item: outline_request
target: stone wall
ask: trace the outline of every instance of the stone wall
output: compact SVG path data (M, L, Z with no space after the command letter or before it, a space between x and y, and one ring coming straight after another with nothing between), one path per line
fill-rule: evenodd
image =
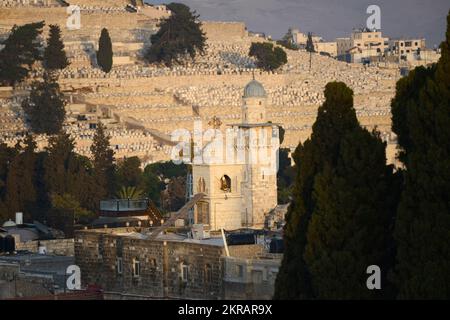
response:
M74 256L74 239L56 239L54 240L46 240L36 241L20 242L16 243L16 250L26 250L32 252L37 253L38 251L39 244L46 247L47 254L62 255L67 256Z
M18 264L0 262L0 300L5 299L10 299L24 297L30 297L42 295L50 295L49 288L53 287L54 284L52 276L46 276L26 275L20 273L20 268Z
M245 24L244 22L225 22L207 21L202 22L203 26L202 28L205 33L209 41L233 41L240 40L244 39L248 35Z
M106 294L117 298L125 295L140 296L147 299L154 298L212 299L220 298L222 287L222 263L220 259L223 253L223 247L189 242L150 240L135 238L118 234L114 231L91 230L77 232L75 239L75 256L76 264L81 267L82 285L97 284L105 290ZM140 264L140 276L133 276L133 266L136 259ZM189 267L189 275L186 281L182 280L182 264ZM122 275L116 271L118 258L122 258L123 270ZM129 232L138 230L129 228Z

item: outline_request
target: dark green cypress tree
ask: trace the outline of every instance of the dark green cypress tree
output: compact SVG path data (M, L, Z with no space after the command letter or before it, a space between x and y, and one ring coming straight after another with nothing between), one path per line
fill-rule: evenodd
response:
M360 299L387 298L386 294L392 292L386 281L386 276L392 267L393 248L391 235L396 203L392 197L390 185L393 181L392 168L386 167L385 145L376 133L370 133L361 127L357 127L343 136L339 148L339 156L335 164L327 164L322 172L315 177L313 198L316 204L307 233L307 243L304 256L311 278L314 297L321 299ZM378 265L383 275L382 290L369 290L366 285L366 280L370 276L366 274L367 266Z
M308 37L305 50L310 53L309 70L311 70L312 62L312 55L315 51L315 48L312 37L312 33L310 32L308 33Z
M450 12L447 18L446 40L441 45L442 55L437 65L427 70L423 68L417 69L397 84L397 94L392 103L393 129L397 135L401 151L401 159L405 166L405 183L404 190L397 214L395 230L395 237L397 244L397 261L394 279L398 287L399 298L408 299L450 299L450 293L450 158Z
M44 52L44 56L43 63L45 68L50 71L66 68L69 64L64 48L64 44L61 38L61 31L59 25L50 25L49 36L47 40L47 45Z
M306 236L311 216L316 206L316 201L313 196L313 188L316 175L324 170L325 165L335 165L337 161L342 137L348 132L353 130L359 125L353 107L353 92L343 83L328 83L325 90L325 103L319 108L317 119L313 126L311 138L298 146L293 156L296 164L297 173L293 190L293 198L286 217L286 224L284 230L284 237L285 249L281 266L276 281L274 299L308 299L313 297L309 274L303 257L306 243Z
M43 133L51 135L61 132L66 113L65 108L66 102L58 84L53 76L45 73L43 82L33 82L30 97L24 100L22 104L22 107L26 114L31 128L34 133L43 134Z
M105 73L109 73L111 71L113 64L113 55L112 44L110 36L108 30L104 27L101 32L101 35L99 39L99 48L97 52L97 62L100 67Z
M24 80L27 77L32 66L36 60L41 60L40 45L38 38L41 33L44 26L44 22L37 22L13 27L11 33L7 39L1 43L5 46L0 52L0 84L7 85L13 85Z
M35 188L35 175L36 153L35 154L36 144L29 134L24 141L24 146L12 161L9 167L6 183L6 190L5 201L11 215L19 211L24 213L24 221L30 221L34 218L35 210L35 203L37 199L37 194Z
M106 135L105 128L103 124L99 122L93 139L93 143L90 149L92 154L93 159L94 173L93 173L98 185L101 190L100 194L101 198L110 197L114 196L116 191L115 178L114 151L110 147L109 136Z

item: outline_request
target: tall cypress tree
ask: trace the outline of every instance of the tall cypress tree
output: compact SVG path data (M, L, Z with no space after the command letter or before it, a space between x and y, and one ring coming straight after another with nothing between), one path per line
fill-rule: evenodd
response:
M43 58L44 67L49 71L66 68L69 64L64 48L64 44L61 38L61 31L59 25L50 25L49 36L47 41L47 45L44 52L44 60Z
M304 257L306 242L306 235L311 217L316 207L316 200L313 196L313 189L316 176L323 171L326 165L335 165L338 158L341 140L346 133L355 129L359 125L353 107L353 92L343 83L328 83L325 89L325 103L319 108L317 119L313 126L311 138L298 146L293 156L296 164L297 172L293 192L293 198L286 217L286 224L284 230L284 237L285 249L281 266L276 281L274 299L304 299L313 298L310 274L305 264Z
M57 134L61 131L65 117L65 107L66 103L60 90L59 84L58 84L53 76L45 73L43 82L33 82L30 97L26 99L22 102L22 107L24 110L29 121L32 131L39 134L45 133L50 135Z
M310 56L309 66L309 70L311 70L312 62L312 55L315 51L315 47L313 42L312 33L310 32L309 31L306 46L306 51L309 52Z
M108 196L113 197L116 189L115 181L114 151L110 147L109 136L106 134L104 125L100 122L97 124L97 129L93 139L93 143L90 149L93 157L94 176L101 191L100 196L103 198Z
M23 212L25 221L29 221L34 218L36 197L35 182L36 144L31 136L27 136L24 142L24 146L11 162L9 169L6 182L6 194L5 196L6 204L11 214L19 211Z
M110 38L108 30L104 27L101 32L101 35L99 39L99 48L97 52L97 62L100 67L104 72L108 73L111 71L113 64L113 54L111 38Z
M321 299L358 299L387 298L392 291L385 281L392 267L393 249L391 234L394 214L396 207L396 199L390 187L393 180L392 169L386 166L385 145L376 133L370 133L359 126L344 135L339 146L339 155L336 163L326 165L323 171L316 176L313 197L316 204L307 233L307 242L304 259L311 275L312 289L315 297ZM368 290L366 283L368 277L366 273L367 267L373 265L380 266L382 273L382 290Z
M401 159L405 166L405 185L398 211L395 229L395 236L398 247L395 275L395 280L399 290L399 298L414 299L450 299L450 293L450 183L450 12L447 18L446 40L441 45L442 56L436 66L428 69L420 68L410 73L408 77L400 80L397 85L397 93L392 103L393 129L397 135L401 151Z

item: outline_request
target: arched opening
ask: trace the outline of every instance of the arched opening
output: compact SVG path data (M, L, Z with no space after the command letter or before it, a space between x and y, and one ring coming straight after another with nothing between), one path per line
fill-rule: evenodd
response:
M228 175L224 175L220 180L220 189L225 192L231 192L231 180L229 176Z

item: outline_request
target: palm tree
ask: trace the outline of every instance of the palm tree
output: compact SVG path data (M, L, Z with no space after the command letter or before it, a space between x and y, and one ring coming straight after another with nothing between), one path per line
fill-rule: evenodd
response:
M117 197L120 199L128 199L135 200L142 199L144 196L144 194L142 190L138 189L135 187L127 187L123 186L119 192L117 193Z

